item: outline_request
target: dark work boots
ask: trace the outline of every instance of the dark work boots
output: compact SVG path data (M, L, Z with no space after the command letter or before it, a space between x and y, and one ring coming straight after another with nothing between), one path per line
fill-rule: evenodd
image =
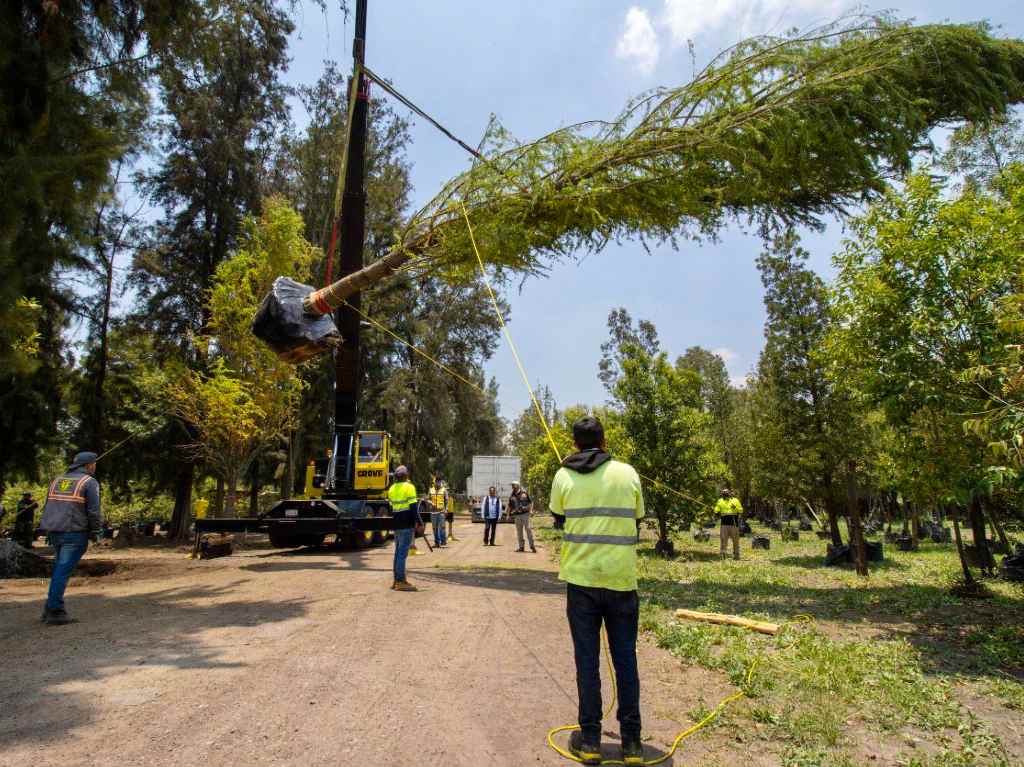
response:
M644 765L643 747L639 738L622 738L623 762L627 765Z
M67 613L64 609L52 610L45 607L41 619L44 624L51 625L65 625L75 622Z
M584 764L591 765L599 765L601 762L600 743L597 741L591 741L585 740L582 732L577 730L571 733L569 744L569 751Z

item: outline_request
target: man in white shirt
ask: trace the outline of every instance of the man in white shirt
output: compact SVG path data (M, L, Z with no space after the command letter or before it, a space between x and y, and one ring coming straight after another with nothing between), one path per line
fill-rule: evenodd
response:
M488 495L484 497L481 503L481 515L485 524L484 533L484 545L495 546L495 537L497 524L503 510L502 504L500 499L496 494L496 488L492 486L489 489Z

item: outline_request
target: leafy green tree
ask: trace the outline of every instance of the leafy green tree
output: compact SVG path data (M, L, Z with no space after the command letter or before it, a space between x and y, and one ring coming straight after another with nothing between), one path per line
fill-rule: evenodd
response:
M1019 244L1024 233L1024 173L1011 167L998 182L1005 191L994 195L968 185L957 198L945 199L942 187L925 175L911 176L902 191L893 191L852 224L853 236L835 260L839 269L837 311L841 320L834 328L835 353L858 387L887 411L892 421L916 434L924 459L922 468L942 502L967 505L979 563L991 565L980 502L990 489L990 462L983 442L963 430L964 421L988 408L989 397L968 372L1001 358L1019 338L1013 327L1000 322L1000 309L1019 287L1024 259ZM972 578L960 539L959 524L954 524L966 582Z
M111 167L130 147L133 138L124 126L147 104L146 87L152 56L166 49L178 24L188 26L196 5L191 0L175 1L47 2L17 1L5 3L0 15L0 186L5 191L0 199L0 298L0 425L7 439L0 461L0 489L12 473L37 476L39 455L55 449L70 436L53 427L67 415L64 395L66 356L62 334L75 298L63 277L80 264L83 251L88 249L94 207L110 183Z
M621 307L610 312L607 321L610 338L601 345L602 356L599 362L598 377L610 393L614 392L615 385L622 374L622 369L627 347L636 346L649 355L655 355L661 350L655 326L650 321L640 320L634 325L632 318L625 308Z
M182 366L177 374L172 373L163 389L174 408L175 415L195 429L196 439L186 447L226 483L225 513L230 517L236 513L237 487L261 454L281 441L295 425L303 384L294 365L282 361L265 345L252 342L250 327L252 317L275 278L282 273L308 275L317 251L302 237L303 221L281 198L265 200L264 212L258 220L249 220L239 250L218 266L207 302L209 336L201 339L209 354L209 362L201 371Z
M993 183L1011 164L1024 162L1024 123L1019 116L1008 113L984 122L970 122L958 128L953 132L945 149L937 159L937 164L940 169L961 179L967 185L980 189L992 189Z
M633 447L632 464L646 478L645 497L648 512L655 517L658 536L657 551L667 555L674 553L670 535L703 513L714 500L727 472L720 446L714 437L712 417L702 410L701 381L696 371L671 366L664 353L651 354L644 348L628 342L620 348L622 372L615 384L613 392L621 411L621 424Z
M285 8L272 0L213 0L203 4L201 17L188 32L187 40L160 53L157 81L162 110L156 129L162 161L145 176L144 189L161 212L148 246L137 254L131 279L138 301L133 318L161 340L158 350L169 364L178 361L199 372L206 362L194 339L210 332L207 296L220 263L238 247L244 216L258 214L270 155L277 135L287 118L286 89L280 78L287 65L287 40L294 27ZM190 509L196 466L180 449L164 467L175 494L175 520L185 519ZM182 435L181 444L194 443L197 435Z
M711 416L716 425L724 423L728 419L732 406L733 392L725 362L720 355L698 346L692 346L676 360L676 367L690 369L698 374L700 381L700 395L703 410Z
M790 505L801 499L817 499L825 508L834 545L841 545L842 539L838 523L845 493L839 480L850 460L857 458L858 415L850 396L829 378L829 361L824 344L831 322L830 294L823 280L805 265L809 254L800 246L798 236L791 230L773 238L769 248L759 256L757 263L765 290L765 347L758 364L761 397L771 400L764 410L774 429L771 451L778 473L774 492L783 493L779 499Z

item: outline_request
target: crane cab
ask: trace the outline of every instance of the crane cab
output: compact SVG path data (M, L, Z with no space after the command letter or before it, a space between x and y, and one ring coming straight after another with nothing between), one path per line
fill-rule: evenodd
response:
M353 490L379 496L384 493L388 485L390 437L385 431L359 431L356 435L355 458L355 468L353 480Z

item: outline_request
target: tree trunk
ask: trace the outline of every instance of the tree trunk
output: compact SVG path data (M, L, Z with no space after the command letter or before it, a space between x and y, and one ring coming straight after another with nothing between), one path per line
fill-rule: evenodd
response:
M253 517L258 516L258 497L260 486L258 461L254 461L250 471L249 503L248 516Z
M964 549L959 521L959 512L955 505L951 507L950 514L953 522L954 534L956 544L964 576L964 582L966 586L975 586L975 580L970 570Z
M835 547L843 546L843 540L839 524L839 515L836 506L835 499L830 495L826 500L826 510L832 543Z
M999 521L997 513L992 504L984 503L982 505L995 532L1006 552L1011 554L1013 551L1010 542L1002 526Z
M911 504L911 535L916 540L920 540L923 536L920 521L920 504Z
M237 478L231 475L224 484L225 485L224 516L227 518L235 518L237 515Z
M220 517L224 516L225 508L225 484L222 477L217 477L216 482L216 486L214 498L214 502L213 517Z
M293 466L293 433L290 432L287 442L286 456L284 469L278 483L278 487L280 500L287 500L291 494L291 483L294 479Z
M195 468L193 463L189 462L181 464L175 478L175 499L170 526L170 538L175 541L183 541L188 538L191 513L192 492L194 480L194 472Z
M990 575L994 567L994 559L989 548L980 496L974 495L971 500L968 512L969 521L972 529L973 542L982 570Z
M857 496L857 490L855 474L855 465L852 461L847 464L847 478L846 482L847 500L847 509L849 517L850 537L850 543L852 556L858 575L867 576L868 571L864 541L860 507Z

